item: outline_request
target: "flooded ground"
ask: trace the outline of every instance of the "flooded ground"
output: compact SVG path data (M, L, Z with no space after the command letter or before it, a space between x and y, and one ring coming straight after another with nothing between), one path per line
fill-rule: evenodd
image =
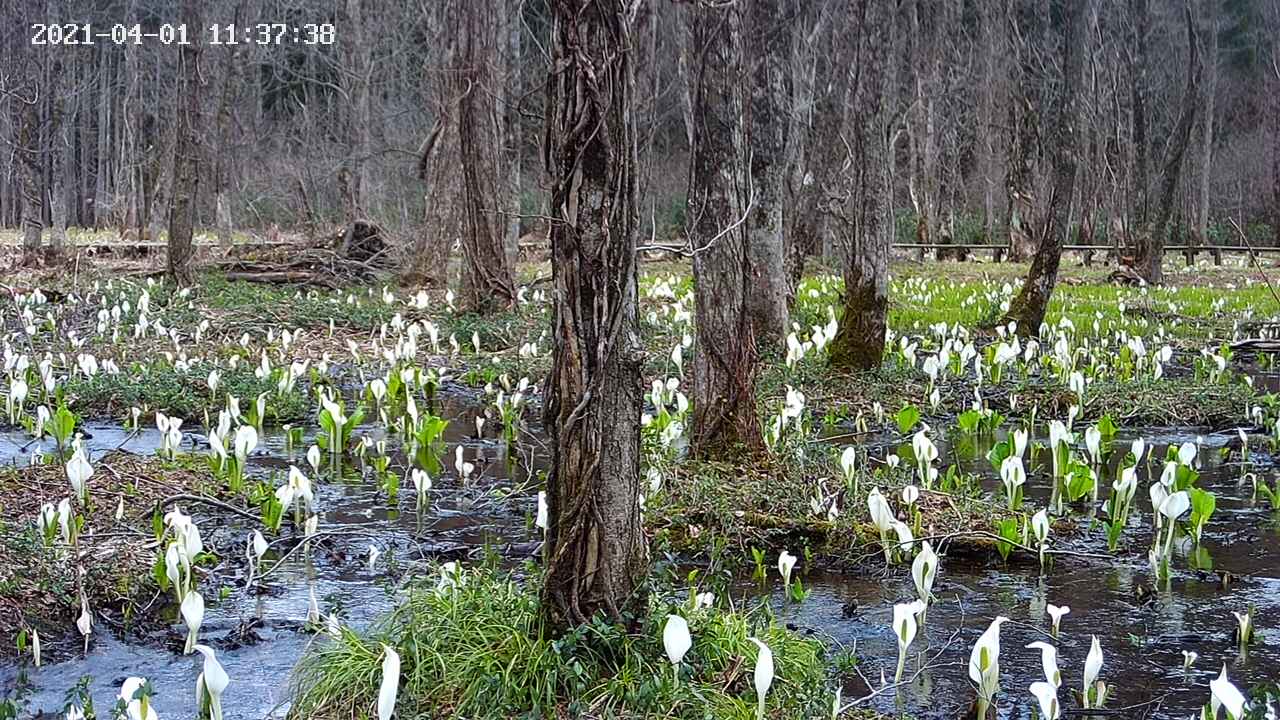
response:
M867 701L875 709L930 718L962 717L973 698L966 671L970 648L995 614L1012 618L1002 631L1000 717L1031 718L1029 684L1041 676L1039 651L1023 649L1034 640L1050 641L1045 604L1070 605L1058 644L1065 706L1076 707L1066 693L1079 685L1091 634L1099 637L1105 658L1101 677L1114 689L1105 717L1185 718L1208 699L1208 682L1225 664L1237 685L1280 679L1280 640L1268 631L1244 654L1235 646L1233 612L1254 608L1262 628L1280 615L1280 530L1274 516L1255 501L1238 465L1225 462L1219 450L1230 435L1202 437L1200 486L1217 494L1217 508L1191 570L1190 544L1179 543L1170 588L1156 590L1145 554L1150 541L1149 473L1141 472L1137 504L1117 557L1105 560L1064 555L1043 575L1034 559L1015 555L1007 566L996 559L944 555L927 622L915 642L906 675L920 674L904 687L879 693ZM293 552L264 578L261 589L246 590L239 569L216 573L200 637L214 648L233 681L223 701L228 720L282 717L287 712L289 672L310 642L326 642L303 628L313 592L324 615L334 611L349 626L363 628L396 603L396 581L408 567L429 560L474 557L486 546L513 560L535 554L528 458L509 465L503 442L474 434L478 403L457 397L445 402L448 447L460 444L477 473L464 487L451 477L437 480L430 509L420 517L413 511L412 488L401 487L401 500L393 507L356 468L317 485L320 528L310 553ZM189 717L199 656L180 655L181 627L175 616L172 631L144 638L96 631L88 658L71 648L46 648L46 654L72 658L29 670L28 709L37 717L61 711L66 691L87 675L98 710L109 708L124 677L146 675L159 691L153 702L161 718ZM812 593L802 604L784 602L779 588L766 589L784 620L856 650L861 663L843 691L848 700L876 693L883 674L892 678L898 648L889 627L893 603L913 599L914 591L906 569L898 568L883 576L855 577L810 572L803 580ZM110 423L89 423L85 442L94 457L116 448L144 454L154 452L160 439L153 429L133 435ZM209 544L227 557L239 557L249 525L191 505ZM986 488L998 498L999 485L978 444L956 442L941 453L984 475ZM281 436L269 436L252 459L255 473L279 472L293 462ZM1085 519L1079 536L1053 544L1055 548L1095 553L1105 550L1104 530ZM1197 439L1197 431L1148 430L1142 434L1159 458L1167 445ZM21 463L33 449L20 434L0 436L0 460ZM1034 465L1027 487L1028 499L1038 508L1049 498L1047 473ZM0 689L10 693L20 680L16 667L0 667ZM1200 655L1189 674L1182 671L1184 649ZM368 565L369 545L377 546L381 558L372 570ZM761 589L744 584L743 596L760 597ZM1117 438L1116 447L1127 447L1131 435ZM1105 497L1111 484L1107 473L1100 496ZM1225 588L1217 570L1232 574Z

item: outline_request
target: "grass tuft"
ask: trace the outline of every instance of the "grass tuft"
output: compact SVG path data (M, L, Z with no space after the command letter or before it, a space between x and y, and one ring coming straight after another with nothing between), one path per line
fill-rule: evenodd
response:
M431 583L416 584L400 607L365 634L343 629L340 638L321 640L302 660L295 672L295 699L290 716L298 718L360 717L372 714L381 677L382 643L395 648L401 657L401 688L397 708L399 717L511 718L516 717L705 718L750 719L756 714L752 679L757 647L747 639L758 636L773 650L777 671L768 699L768 718L828 716L833 692L827 685L820 642L799 637L774 624L765 610L748 613L674 606L655 599L637 634L599 620L556 639L541 629L537 594L505 573L487 567L465 571L462 587L441 591ZM667 612L678 612L688 619L695 644L683 660L678 683L660 641Z

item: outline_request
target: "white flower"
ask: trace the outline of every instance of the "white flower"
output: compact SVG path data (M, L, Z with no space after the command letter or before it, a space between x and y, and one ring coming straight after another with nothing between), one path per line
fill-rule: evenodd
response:
M663 630L663 645L669 661L674 665L678 665L692 645L692 640L687 622L684 618L678 615L669 614Z

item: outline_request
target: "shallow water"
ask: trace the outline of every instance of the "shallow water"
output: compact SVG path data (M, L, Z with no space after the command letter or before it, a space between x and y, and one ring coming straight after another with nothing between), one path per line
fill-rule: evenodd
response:
M532 499L524 494L506 500L495 495L527 479L526 463L518 462L508 471L505 447L488 425L485 438L476 438L474 419L480 407L468 397L444 397L437 412L451 421L445 433L447 477L436 478L429 509L419 518L414 509L413 487L406 479L401 486L399 502L393 506L356 468L348 468L339 479L330 474L314 484L320 525L310 555L299 548L277 567L272 567L278 555L274 542L263 562L269 573L254 591L245 590L242 571L227 572L201 585L207 607L199 638L214 649L232 681L223 701L226 720L283 717L287 711L289 674L310 641L325 641L303 630L313 590L323 615L334 611L348 627L363 628L394 607L399 594L395 581L409 563L468 557L486 545L511 558L527 557L535 548L527 519L534 510ZM173 608L169 608L172 631L159 637L113 637L103 622L96 623L89 654L82 657L77 636L64 648L46 638L43 653L72 658L25 670L31 687L26 711L34 718L61 712L65 693L83 676L92 676L91 691L100 714L112 706L122 681L131 674L149 678L158 692L152 703L161 718L191 717L201 657L180 655L185 629ZM205 506L183 506L201 527L206 546L239 561L252 526L239 518L209 513ZM159 434L153 427L132 434L115 423L86 423L84 445L94 459L113 449L151 455L159 445ZM281 473L292 463L305 468L302 452L312 442L309 435L291 459L282 434L267 433L250 459L250 474ZM0 433L0 462L26 464L33 447L20 433ZM461 444L475 471L465 488L460 487L452 471L453 448ZM0 662L0 696L12 694L19 680L19 668ZM368 568L368 546L381 550L376 572ZM228 598L217 600L219 586L231 588ZM356 433L378 436L375 427L361 427ZM195 434L185 437L182 450L190 451Z
M966 669L970 648L995 614L1011 617L1002 632L1001 718L1030 718L1032 699L1025 687L1041 676L1039 652L1022 647L1029 642L1048 639L1045 603L1071 606L1058 644L1064 685L1059 695L1066 710L1078 706L1067 694L1078 687L1091 633L1099 636L1105 656L1102 677L1113 689L1109 717L1184 718L1209 698L1207 685L1224 663L1237 686L1280 678L1280 526L1251 496L1237 465L1224 464L1217 450L1230 437L1210 434L1202 439L1200 484L1218 495L1218 509L1206 531L1203 548L1214 567L1241 576L1224 591L1213 573L1189 570L1186 543L1179 543L1171 587L1141 603L1136 589L1154 586L1145 552L1151 537L1147 471L1142 473L1134 511L1117 559L1105 560L1061 556L1044 576L1034 559L1012 556L1010 565L958 556L944 557L928 621L915 641L907 677L919 668L914 653L925 652L927 668L909 685L871 697L867 704L886 712L907 712L923 718L960 717L973 698ZM533 499L525 492L507 500L494 492L523 482L528 472L518 466L509 479L502 442L474 438L475 401L446 400L448 450L461 443L479 475L462 489L448 468L432 493L433 508L419 521L412 509L412 488L402 487L398 508L392 508L369 481L352 472L317 483L321 534L309 556L299 550L266 577L264 593L246 592L238 570L218 579L233 589L225 600L215 601L216 587L203 588L209 604L200 638L215 647L233 682L223 700L227 719L282 717L287 709L289 671L314 637L302 630L312 589L324 613L335 610L347 625L363 628L393 606L398 595L388 563L468 556L488 542L510 557L529 556L535 546L528 525ZM128 675L146 675L159 692L153 703L162 718L190 717L199 661L179 654L183 629L174 617L172 630L161 637L119 639L98 625L88 658L62 647L73 659L30 670L29 712L36 716L61 710L64 693L87 674L99 712L111 706L121 681ZM892 603L913 599L914 589L904 567L880 578L811 573L803 578L812 595L801 604L784 602L779 588L766 588L784 621L857 649L860 673L843 688L846 700L865 696L879 686L881 672L892 678L898 649L889 625ZM89 423L86 444L94 457L120 446L131 452L152 453L159 442L154 429L131 436L115 424ZM210 545L235 558L242 551L247 525L190 506ZM941 446L942 454L983 475L985 487L999 500L999 483L983 455L985 444ZM1234 647L1232 613L1253 604L1260 640L1243 656ZM281 471L290 461L281 436L267 436L254 457L255 472ZM1167 445L1197 439L1197 428L1142 432L1158 458ZM1047 472L1034 462L1029 469L1027 500L1038 508L1048 499ZM31 451L19 435L0 435L0 461L20 463ZM1082 537L1063 542L1062 548L1096 551L1106 546L1102 528L1084 529ZM0 689L10 693L17 681L17 668L0 666ZM385 552L375 572L367 567L367 548L372 542ZM1183 649L1200 653L1191 674L1181 672ZM1114 447L1126 450L1132 435L1121 435ZM1107 472L1100 495L1108 494L1111 474ZM744 587L744 594L759 595L760 589Z
M1157 591L1145 553L1151 539L1148 470L1139 472L1139 492L1116 559L1103 560L1059 555L1043 576L1035 558L1011 555L1009 564L965 557L942 558L927 621L912 646L904 678L910 679L922 666L917 654L924 653L926 667L913 682L869 699L866 703L886 713L905 712L921 718L957 718L967 711L974 695L966 675L970 649L996 614L1011 618L1001 631L1001 718L1029 718L1035 701L1026 688L1043 677L1039 651L1024 646L1039 639L1058 646L1063 685L1058 694L1064 710L1089 718L1067 694L1081 687L1084 662L1093 635L1098 635L1105 658L1101 678L1112 688L1107 717L1185 718L1209 699L1208 684L1226 663L1229 677L1242 690L1257 682L1280 680L1280 553L1280 522L1253 500L1251 486L1240 481L1240 465L1223 463L1218 450L1229 438L1221 434L1201 437L1199 487L1214 491L1218 506L1205 532L1199 561L1206 571L1189 569L1190 541L1177 540L1170 588ZM880 582L818 573L803 578L812 593L802 604L785 602L780 591L772 591L772 602L786 621L857 649L862 676L844 687L845 699L863 698L880 687L882 671L891 683L897 662L897 641L890 627L893 603L916 599L908 568L896 568ZM1165 446L1197 439L1196 429L1153 429L1142 434L1157 458L1164 458ZM1044 507L1050 495L1049 470L1033 463L1025 494L1034 507ZM1245 612L1252 604L1258 640L1242 655L1232 637L1238 623L1232 611ZM978 456L960 463L984 476L984 487L1003 503L998 480L982 454L987 446L979 443ZM1064 542L1066 549L1105 551L1105 530L1085 525L1082 537ZM1046 603L1070 606L1058 641L1050 638ZM1183 649L1200 655L1189 673L1182 673ZM1210 567L1238 576L1224 589ZM1113 446L1123 453L1134 435L1122 433ZM1100 496L1106 498L1111 483L1109 471ZM940 456L948 457L948 447L940 443ZM1139 588L1154 593L1139 600Z

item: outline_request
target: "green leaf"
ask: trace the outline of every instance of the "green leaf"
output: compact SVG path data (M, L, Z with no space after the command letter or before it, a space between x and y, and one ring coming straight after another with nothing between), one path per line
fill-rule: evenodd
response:
M915 406L909 405L905 405L895 416L897 425L901 434L905 435L912 431L919 421L921 416L920 412Z

